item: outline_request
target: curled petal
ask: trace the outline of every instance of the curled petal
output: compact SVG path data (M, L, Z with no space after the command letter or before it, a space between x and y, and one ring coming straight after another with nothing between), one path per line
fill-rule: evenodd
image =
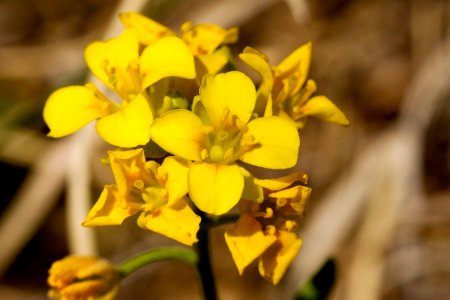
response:
M152 140L165 150L173 154L189 160L201 160L200 152L204 147L203 145L205 137L201 130L202 126L202 121L193 112L183 109L177 109L169 111L161 116L160 118L156 119L151 128Z
M109 100L97 97L96 92L83 86L69 86L57 90L51 94L46 103L43 112L43 116L46 123L50 130L48 134L51 137L59 138L73 133L92 121L112 113L113 105Z
M241 275L246 267L265 252L277 239L274 235L268 234L267 235L263 233L261 225L258 221L248 214L243 214L233 227L225 232L225 240L231 253L238 270Z
M239 166L235 165L231 165L213 164L201 162L194 162L190 167L188 178L189 193L194 204L201 210L209 214L220 215L226 213L237 204L242 194L244 186L244 179Z
M195 78L196 74L195 69L194 58L188 48L182 40L173 36L169 36L160 39L145 48L140 59L140 69L143 76L143 88L148 87L163 78L172 76L190 79Z
M205 107L209 117L213 124L219 124L223 123L224 113L229 113L238 117L243 123L247 123L251 116L253 111L256 99L256 91L253 82L248 76L241 72L236 71L226 73L222 73L215 75L211 75L204 77L202 85L200 89L200 97L202 102Z
M114 225L118 225L122 224L123 220L137 212L138 210L136 205L128 205L126 196L120 193L115 185L106 185L99 198L88 214L82 225L88 227Z
M96 127L98 134L107 142L115 146L131 148L140 145L145 145L150 139L150 129L153 119L152 112L147 101L143 95L139 94L131 102L115 113L101 119L97 122Z
M311 60L312 47L312 43L308 42L297 49L293 52L281 62L278 66L274 67L274 72L276 77L282 79L295 75L295 84L288 89L292 91L292 93L296 93L301 87L307 79Z
M216 25L212 24L205 24L193 25L192 22L186 22L181 25L182 38L188 45L194 55L210 54L217 48L222 44L233 43L237 41L238 35L238 28L236 27L226 30Z
M278 238L277 242L262 255L259 264L259 271L262 276L274 285L277 285L285 273L287 269L296 256L302 244L302 242L295 233L286 231L277 231Z
M148 45L153 43L159 39L166 36L173 35L175 34L167 27L157 22L138 13L134 12L125 12L118 15L120 19L125 28L134 28L137 33L139 41L143 44Z
M255 179L255 183L259 185L272 191L277 191L285 188L293 184L293 183L298 181L307 184L308 177L306 173L302 172L294 172L282 177L266 179Z
M271 107L272 103L268 103L270 98L273 85L273 77L272 70L265 55L258 51L252 48L247 47L239 56L243 61L260 75L262 81L257 91L257 98L255 108L255 112L260 116L264 116L268 105Z
M190 246L197 241L197 233L201 219L199 216L197 216L187 204L184 198L171 205L164 206L157 210L150 212L143 212L138 219L138 225L143 228L156 232L182 243Z
M255 119L248 123L248 134L254 138L254 140L259 146L243 154L240 159L246 163L265 168L276 169L286 169L294 166L297 162L300 144L300 139L297 130L293 121L286 118L273 116L271 117L264 117Z
M324 120L333 123L344 126L349 126L349 121L341 110L330 100L324 96L316 96L308 100L306 104L301 107L300 112L300 116L313 116Z

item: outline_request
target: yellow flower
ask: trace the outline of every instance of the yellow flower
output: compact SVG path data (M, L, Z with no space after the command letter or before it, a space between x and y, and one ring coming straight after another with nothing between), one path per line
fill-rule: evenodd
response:
M127 29L119 36L104 42L93 42L86 48L85 57L87 64L94 75L121 98L121 105L102 94L91 82L85 86L72 86L64 87L51 94L44 108L44 119L50 129L49 136L54 137L61 137L71 134L92 121L99 119L96 125L97 132L107 142L113 145L123 147L132 147L146 144L150 138L149 131L155 112L155 108L151 102L146 89L161 79L172 76L186 78L195 78L195 70L193 57L188 48L180 38L170 36L159 39L140 52L137 32L133 29Z
M294 231L297 224L294 218L304 215L309 198L311 189L295 182L306 183L306 174L298 172L286 176L273 179L254 179L255 184L263 188L266 198L260 203L253 201L244 201L242 207L243 213L239 219L225 234L225 239L240 274L256 259L259 258L259 272L266 279L276 285L281 279L300 249L302 242Z
M255 88L251 79L241 72L234 71L205 77L202 84L199 97L193 104L193 112L183 109L173 110L164 114L154 122L151 129L152 139L160 146L168 152L185 159L195 161L189 165L188 179L189 193L191 198L198 208L207 213L218 215L226 213L240 200L244 187L244 176L240 167L236 164L237 160L253 165L265 168L278 169L284 169L292 167L296 164L300 145L300 140L294 123L290 119L273 116L251 119L256 99Z
M181 27L181 37L186 43L195 57L197 57L206 70L207 71L202 73L214 74L218 72L227 64L230 59L230 55L225 48L219 48L220 46L236 42L238 38L238 28L234 27L227 30L213 24L201 24L193 25L192 22L185 22Z
M95 300L110 300L114 298L119 288L120 278L117 269L106 260L91 256L68 256L53 263L49 271L48 283L52 289L49 292L49 297L64 300L90 299Z
M119 14L120 19L125 28L132 28L136 30L138 34L138 38L141 43L145 45L149 45L162 38L168 36L172 36L176 34L167 27L151 19L146 17L141 14L134 12L124 12Z
M82 226L94 226L119 225L128 217L136 213L140 213L137 223L141 227L159 233L187 245L191 245L197 241L196 234L199 228L200 218L192 210L187 203L187 176L188 168L185 162L175 157L167 157L160 167L155 161L146 161L142 148L125 151L109 151L108 156L116 183L112 185L106 185L100 197L87 216Z
M260 74L262 81L261 85L258 91L258 100L256 106L256 112L261 115L276 115L287 116L291 118L296 122L299 129L303 128L307 117L312 116L343 126L347 126L349 122L343 112L338 108L326 97L322 95L311 97L317 88L314 80L307 80L310 65L312 44L308 43L297 49L288 56L277 66L271 67L266 56L254 49L247 47L239 56L244 62Z

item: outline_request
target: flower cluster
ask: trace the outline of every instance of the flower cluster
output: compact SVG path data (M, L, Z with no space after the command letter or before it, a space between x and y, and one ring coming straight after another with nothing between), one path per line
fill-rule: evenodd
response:
M288 173L297 163L300 145L300 131L305 126L307 117L313 116L341 125L349 125L346 116L325 96L313 96L317 86L308 76L311 54L311 43L301 46L276 66L271 66L266 55L248 46L238 57L261 76L261 82L257 87L249 76L236 69L228 44L237 42L238 28L224 29L216 25L184 23L178 33L138 13L128 12L119 15L124 28L120 35L105 41L94 42L86 48L85 59L90 70L107 89L96 87L93 83L60 88L50 95L44 109L44 118L50 130L49 137L62 137L73 133L94 120L97 132L102 139L116 148L108 152L106 161L110 164L116 182L106 186L84 222L84 226L120 225L128 216L139 214L137 222L140 227L166 236L186 245L197 243L197 234L203 218L217 217L236 210L240 217L225 234L225 239L240 273L258 257L260 274L276 285L300 249L301 241L295 231L299 218L304 215L310 193L306 174L298 172ZM251 173L253 166L264 169L286 170L286 175L279 178L261 179Z

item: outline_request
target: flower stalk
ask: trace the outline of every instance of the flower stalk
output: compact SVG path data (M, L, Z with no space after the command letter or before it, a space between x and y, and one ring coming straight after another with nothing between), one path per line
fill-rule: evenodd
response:
M118 266L118 270L121 277L125 277L129 275L138 269L152 263L161 261L174 260L178 260L192 265L196 265L199 261L197 253L191 250L180 247L162 247L160 248L152 249L139 254L124 262Z

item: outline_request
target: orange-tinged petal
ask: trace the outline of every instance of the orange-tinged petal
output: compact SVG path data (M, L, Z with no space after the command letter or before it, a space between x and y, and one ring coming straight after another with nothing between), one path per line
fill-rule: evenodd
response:
M139 41L144 44L148 45L153 43L159 39L166 36L174 35L174 33L167 27L145 16L135 12L126 12L118 14L120 19L125 28L134 28L137 33Z
M140 149L135 149L123 151L108 151L108 156L114 178L118 187L119 192L123 194L128 193L133 186L134 181L138 179L148 179L145 181L151 181L156 184L156 177L155 179L146 168L146 161L143 149L139 148Z
M301 107L300 111L301 116L313 116L324 120L333 123L344 126L349 126L349 121L341 110L330 100L324 96L316 96L308 100L306 104Z
M242 194L244 186L244 178L238 165L228 165L200 162L194 162L190 167L188 178L189 193L194 204L201 210L209 214L220 215L226 213L237 204Z
M152 112L148 103L144 96L139 93L129 104L125 105L117 112L101 119L97 122L96 127L98 134L107 142L115 146L132 148L139 145L145 145L150 139L150 129L153 119Z
M268 196L272 198L281 199L287 199L286 203L281 209L283 210L283 214L287 215L288 214L293 214L298 215L304 217L305 215L310 196L311 192L311 188L299 185L283 190L277 192L271 193Z
M119 193L116 185L106 185L99 198L88 214L85 220L82 224L83 226L92 227L97 226L118 225L122 224L123 220L134 214L138 211L135 205L128 205L126 195Z
M268 234L267 235L263 233L261 225L258 221L248 214L243 214L230 230L225 231L225 240L231 253L238 270L241 275L246 267L265 252L277 239L274 235Z
M189 160L201 160L200 151L205 148L203 145L205 137L201 130L203 125L199 117L190 111L183 109L175 109L167 112L155 120L151 128L152 140L165 150L173 154Z
M195 69L194 58L190 51L182 40L173 36L169 36L160 39L145 48L140 59L140 70L143 75L143 80L142 84L144 88L148 87L163 78L172 76L190 79L195 78L196 74Z
M184 244L191 245L197 241L197 233L201 219L199 216L197 216L187 204L184 198L171 205L164 206L157 210L148 213L144 212L138 217L138 225L144 229L148 229L161 234Z
M169 194L169 204L173 203L185 196L188 192L187 175L188 177L188 166L186 161L182 159L172 156L165 158L165 159L161 166L165 173L165 180L164 187L168 190Z
M253 136L254 141L260 145L254 149L243 154L240 159L246 163L265 168L276 169L284 169L292 167L297 163L300 144L300 139L297 130L293 121L282 117L273 116L258 118L253 120L248 123L248 135Z
M277 242L262 255L259 264L259 271L262 276L274 285L277 285L296 256L301 246L302 242L295 233L284 231L277 231L278 238Z
M236 71L226 73L222 73L215 75L209 75L204 77L202 85L200 89L200 98L208 114L209 118L213 124L218 126L224 121L224 114L230 113L232 115L236 115L243 123L247 123L251 116L253 111L256 99L256 91L253 82L248 76L241 72Z
M285 188L291 185L295 182L298 181L303 183L306 184L308 179L307 174L303 172L294 172L282 177L266 179L255 179L255 183L259 185L272 191L277 191Z
M275 76L279 78L285 78L295 74L295 81L294 85L289 88L293 94L297 92L307 79L311 60L312 47L312 43L310 41L304 45L298 48L284 59L278 66L274 67Z
M58 138L71 134L80 129L92 121L112 113L113 105L110 101L97 97L96 92L83 86L67 86L59 89L52 93L46 103L43 112L43 116L46 123L50 130L48 136Z

